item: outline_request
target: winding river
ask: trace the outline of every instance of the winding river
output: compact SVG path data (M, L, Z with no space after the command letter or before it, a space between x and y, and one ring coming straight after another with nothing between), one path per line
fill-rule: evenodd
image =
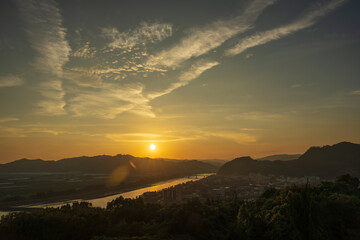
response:
M215 173L205 173L203 174L198 174L190 177L173 179L159 182L155 183L148 187L141 188L131 191L121 193L104 197L91 199L75 199L70 201L60 202L55 203L41 204L25 205L20 207L38 208L53 207L57 207L77 201L86 201L92 203L92 206L106 208L107 203L121 196L125 198L135 198L142 195L143 193L151 191L159 191L176 185L185 183L191 181L196 181L214 174ZM0 217L8 213L9 212L0 212Z

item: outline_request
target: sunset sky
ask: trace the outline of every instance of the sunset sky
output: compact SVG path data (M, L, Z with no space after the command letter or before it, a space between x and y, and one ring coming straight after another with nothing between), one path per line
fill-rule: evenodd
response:
M360 1L356 0L176 0L103 0L0 0L0 162L7 162L22 158L39 158L52 160L83 155L116 154L167 158L208 159L230 159L246 155L257 157L281 153L303 153L309 146L332 144L342 141L360 142ZM155 144L155 150L149 149L150 144Z

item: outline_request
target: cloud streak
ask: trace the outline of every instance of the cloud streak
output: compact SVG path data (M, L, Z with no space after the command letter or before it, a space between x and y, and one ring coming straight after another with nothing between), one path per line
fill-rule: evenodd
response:
M40 84L40 92L44 99L39 102L38 105L40 109L39 113L43 114L47 114L50 113L53 115L61 115L66 113L64 108L66 104L64 100L65 92L62 85L62 81L55 79L51 80L49 80Z
M292 23L275 29L262 32L258 33L254 35L243 39L236 45L232 48L227 50L225 54L228 56L236 55L241 53L248 49L256 46L263 45L271 41L276 40L289 35L296 32L309 27L313 25L322 17L334 10L348 0L333 0L321 6L317 6L317 8L310 11L301 18L296 21Z
M353 90L355 91L351 91L350 94L353 95L360 95L360 90Z
M92 58L96 53L96 48L94 47L90 47L90 42L86 42L84 46L78 49L71 54L71 56L81 58Z
M207 135L211 136L218 137L231 140L237 143L238 144L242 144L253 143L257 141L257 138L254 136L246 133L220 132L214 132Z
M69 59L69 56L71 49L65 38L66 34L66 29L62 25L62 17L55 1L51 0L19 0L18 3L21 14L27 25L27 32L31 46L38 54L34 62L35 67L43 72L50 73L56 76L62 76L62 68Z
M103 83L100 89L90 89L76 90L75 95L77 95L69 100L69 110L77 116L82 116L91 115L104 118L113 119L118 115L127 111L140 115L151 117L155 117L155 114L151 110L151 106L148 104L150 100L143 96L143 91L144 87L141 83L124 86L108 83Z
M304 86L301 84L294 84L290 87L293 88L300 88Z
M170 93L176 89L187 85L193 80L197 78L204 72L209 69L210 69L219 64L219 62L215 61L209 61L201 60L192 65L192 67L187 71L182 73L179 77L179 81L172 83L169 87L162 91L154 93L149 94L148 96L151 100L156 98Z
M24 84L24 80L20 77L15 75L9 74L8 75L0 77L0 88L7 87L9 87L20 86Z
M118 142L130 142L134 143L143 142L156 143L165 142L163 143L170 142L185 141L197 139L194 137L182 136L176 135L162 134L142 133L117 133L115 134L106 134L105 136L113 141Z
M17 121L20 119L11 117L6 117L4 118L0 118L0 123L3 123L13 121Z
M179 44L167 50L162 51L155 55L150 57L147 62L147 65L156 65L170 67L175 67L187 60L191 58L200 56L207 53L223 44L227 40L238 34L251 28L251 26L266 7L274 3L276 0L254 0L245 10L243 14L227 21L218 21L201 28L191 30L188 35L181 40Z
M154 42L161 41L168 37L172 36L172 25L168 24L164 24L156 23L151 24L144 22L139 25L139 27L134 29L127 32L119 32L119 30L115 28L104 28L102 31L105 36L112 41L107 46L113 49L119 48L122 49L130 49L138 45L144 44L148 42Z
M146 95L144 93L145 86L143 84L139 83L123 85L103 82L95 88L90 89L88 88L72 90L70 94L75 96L69 99L67 109L78 117L92 115L98 117L112 119L125 112L130 112L139 115L149 117L155 117L155 113L152 111L152 107L149 105L151 100L170 93L180 87L188 85L193 80L199 77L205 71L219 64L219 62L211 61L199 60L187 71L183 72L179 77L177 82L173 83L167 88L164 90ZM50 95L57 95L55 94L49 94Z
M62 17L60 11L57 6L57 3L53 0L19 0L18 2L20 13L27 25L27 33L31 47L38 53L34 60L33 65L42 73L45 80L40 85L40 93L45 99L41 100L38 105L41 109L38 113L58 115L65 113L64 109L65 103L63 99L65 93L62 87L63 67L69 60L71 49L65 37L66 35L66 29L62 25Z

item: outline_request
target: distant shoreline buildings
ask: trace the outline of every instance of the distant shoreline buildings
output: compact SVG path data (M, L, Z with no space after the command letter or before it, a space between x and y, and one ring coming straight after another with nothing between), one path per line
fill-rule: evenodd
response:
M222 200L234 198L246 200L254 199L258 197L266 190L272 188L278 189L293 185L302 185L309 184L314 185L320 183L321 178L317 176L291 177L269 175L265 176L260 174L250 174L245 176L223 176L213 175L197 181L192 181L161 190L162 191L146 192L141 196L145 203L172 204L182 204L194 198L196 198L203 202L209 200Z

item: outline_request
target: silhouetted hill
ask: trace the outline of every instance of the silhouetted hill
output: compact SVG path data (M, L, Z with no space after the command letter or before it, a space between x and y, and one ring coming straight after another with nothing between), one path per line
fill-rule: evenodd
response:
M360 144L356 144L347 142L342 142L332 146L316 147L312 147L308 150L296 160L282 161L258 161L248 157L243 157L235 159L223 165L218 172L219 175L246 175L250 173L258 173L266 175L270 174L290 176L303 176L308 175L333 178L340 175L349 173L356 176L360 176Z
M256 160L265 161L263 160L274 161L278 160L282 161L286 161L298 159L301 155L302 154L278 154L276 155L272 155L256 159Z
M173 161L160 159L140 158L129 155L115 155L117 156L99 155L101 156L88 157L86 156L64 159L56 161L46 161L38 159L34 160L24 159L19 160L5 164L0 164L0 173L8 173L31 172L39 173L42 172L56 172L103 173L107 174L112 172L120 166L128 169L130 174L135 175L147 176L154 175L158 176L175 175L189 175L198 173L211 172L216 171L216 167L210 164L194 160L181 160Z
M213 159L206 159L204 160L198 160L201 162L208 163L217 167L218 168L219 168L225 163L229 161L229 160Z

